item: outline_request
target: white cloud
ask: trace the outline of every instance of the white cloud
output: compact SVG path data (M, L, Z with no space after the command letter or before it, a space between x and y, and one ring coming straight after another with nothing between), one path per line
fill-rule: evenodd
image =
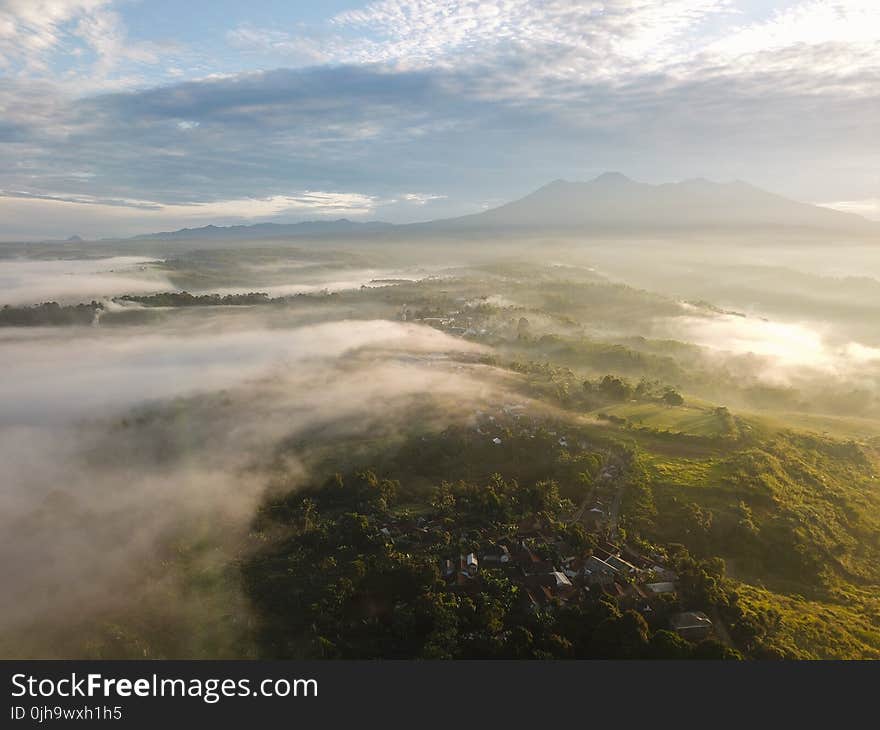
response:
M496 71L485 78L485 86L499 96L538 96L560 92L547 82L581 83L618 82L640 75L664 73L682 80L721 75L791 72L814 79L828 72L839 82L842 77L880 68L877 38L880 31L880 5L874 0L807 0L748 23L733 0L610 0L606 2L507 0L383 0L337 14L329 23L334 32L320 38L246 26L230 32L230 40L240 47L280 54L303 63L386 64L398 69L448 68L482 68Z
M68 83L75 82L78 93L122 86L128 86L138 80L130 74L132 65L158 63L162 54L155 44L145 41L133 41L128 35L119 13L113 7L119 0L1 0L0 5L0 68L23 78L65 79ZM89 51L94 60L79 62L86 55L83 51Z
M407 203L413 203L417 205L424 205L431 201L447 199L446 195L435 194L410 192L412 193L405 193L399 197Z
M242 223L285 217L292 220L345 217L361 217L371 215L379 201L373 196L357 193L314 191L264 197L231 199L205 202L166 204L148 200L108 199L87 196L41 195L0 191L0 219L11 221L27 221L27 230L6 229L2 235L10 241L24 238L56 238L78 233L87 237L107 237L217 223L221 224Z
M349 193L314 191L306 191L295 195L276 195L263 198L248 198L201 203L166 205L161 206L163 213L172 216L213 219L219 217L232 217L246 219L266 218L282 215L306 213L324 216L345 215L364 215L370 213L377 203L374 197L357 193Z
M722 38L708 45L704 50L707 63L721 64L730 69L738 69L740 73L789 73L804 81L803 89L814 93L830 86L846 86L850 92L872 93L876 92L876 74L880 68L880 5L874 0L810 0L773 12L768 19L733 28Z
M321 39L292 35L286 32L275 29L260 28L245 23L227 32L226 39L234 47L240 50L268 54L280 54L302 64L320 64L333 61L338 49L338 40L331 40L329 45Z
M196 203L169 205L162 206L162 210L168 215L198 218L264 218L282 215L306 213L324 216L347 215L365 215L371 212L375 206L376 200L373 196L356 193L331 193L319 191L308 191L295 195L273 195L267 198L244 198L237 200L222 200L210 203Z
M401 68L452 67L483 64L493 57L513 55L523 58L532 51L532 65L553 61L543 72L594 78L620 71L620 61L643 66L655 57L668 57L682 48L675 43L709 17L727 9L729 0L612 0L608 2L578 2L559 0L537 3L527 0L386 0L337 14L329 23L338 32L315 43L313 38L250 26L241 26L230 33L229 39L240 47L303 55L319 61L342 63L389 63Z
M727 37L712 45L716 50L734 56L746 53L757 53L785 48L801 44L814 45L828 43L877 44L880 27L880 5L874 0L810 0L773 12L768 19L736 28Z
M880 83L879 4L865 0L786 0L787 10L738 12L736 0L542 0L385 0L339 14L323 24L262 28L246 24L228 32L224 59L200 57L199 80L192 80L194 63L127 41L116 4L105 0L0 2L0 57L48 67L0 77L0 188L91 202L93 215L108 204L107 224L97 233L111 235L122 220L133 224L136 198L160 211L151 220L178 218L181 226L216 215L250 220L310 207L284 198L287 189L357 190L377 197L320 206L329 215L369 215L376 207L388 219L470 212L472 205L453 201L509 198L556 176L586 176L621 167L648 180L698 176L743 178L799 199L846 201L875 196L877 93ZM154 57L161 60L151 74L167 80L174 69L190 81L128 93L88 95L96 89L134 83ZM25 218L6 218L3 237L19 237ZM229 203L175 207L151 205L156 200L178 204L221 199ZM59 235L81 231L75 215ZM235 73L236 64L249 68L300 67ZM426 189L452 196L442 206ZM32 214L33 237L46 221ZM26 21L38 29L24 37L20 29ZM848 170L845 180L835 179L834 170ZM799 159L813 171L793 170ZM39 210L18 201L17 211ZM31 20L45 4L45 19ZM60 204L38 209L61 212Z

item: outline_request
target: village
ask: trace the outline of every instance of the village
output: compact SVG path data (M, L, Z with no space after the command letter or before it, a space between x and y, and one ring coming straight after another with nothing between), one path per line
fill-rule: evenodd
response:
M613 602L622 611L637 611L653 630L666 629L693 643L718 635L710 617L683 602L678 586L679 578L664 555L635 548L620 539L618 523L622 495L626 485L625 467L606 454L591 484L584 488L582 499L563 515L528 515L515 524L500 524L485 520L467 524L439 515L390 517L380 532L395 550L434 554L447 591L471 596L481 592L486 574L503 575L516 589L522 609L533 613L552 611L567 604L604 598ZM490 454L506 445L520 450L525 442L542 453L548 450L582 459L589 458L591 445L573 430L531 413L524 403L507 403L473 414L468 438L483 444Z
M525 317L501 316L499 308L491 303L490 297L486 296L476 298L460 297L450 298L448 292L442 290L439 294L441 298L440 302L417 308L406 303L401 306L398 317L402 321L414 321L434 328L455 336L474 338L497 335L518 336L526 334L529 326L528 321Z
M489 572L501 572L517 589L522 608L532 612L552 611L566 603L605 597L613 601L621 611L632 610L638 612L654 630L667 628L690 642L699 642L714 635L712 620L705 614L681 605L677 588L678 575L657 555L644 554L629 546L600 539L597 546L575 552L538 518L521 523L513 535L500 537L487 531L479 536L480 548L439 559L439 569L448 591L474 595L481 590L483 577ZM442 529L437 523L420 519L413 523L392 523L382 529L382 534L402 550L416 543L430 542L432 533ZM558 560L546 557L548 553L559 555ZM475 535L469 534L466 539L473 541Z

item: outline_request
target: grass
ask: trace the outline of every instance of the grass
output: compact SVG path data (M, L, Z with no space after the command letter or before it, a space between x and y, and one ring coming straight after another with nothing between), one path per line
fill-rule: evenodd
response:
M730 442L712 455L676 454L652 448L649 440L639 437L644 467L657 515L640 530L659 543L681 543L697 554L722 557L745 605L758 613L769 609L778 614L778 623L764 643L788 658L880 658L880 601L877 597L880 580L880 485L877 456L872 448L805 432L766 429L766 424L757 423L755 431L761 438Z
M876 598L844 604L805 599L801 597L781 595L755 585L741 584L736 587L741 603L749 610L770 610L779 614L778 624L765 639L765 643L789 658L816 659L880 659L880 617Z
M868 440L880 438L880 420L850 416L838 416L792 412L779 412L771 416L763 415L750 415L749 419L760 423L772 431L778 431L792 429L843 439Z
M712 408L692 405L672 406L649 402L633 402L602 407L592 414L597 415L603 413L620 418L626 418L632 425L699 436L713 437L725 435L724 424L716 415Z

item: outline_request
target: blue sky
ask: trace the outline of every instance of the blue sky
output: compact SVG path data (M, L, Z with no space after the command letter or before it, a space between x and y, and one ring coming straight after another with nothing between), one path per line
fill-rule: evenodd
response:
M328 1L320 2L169 0L0 0L0 239L122 235L196 225L341 217L410 221L471 212L511 199L556 178L587 179L611 168L652 183L689 178L742 179L789 196L880 217L880 145L880 4L873 0L433 0Z

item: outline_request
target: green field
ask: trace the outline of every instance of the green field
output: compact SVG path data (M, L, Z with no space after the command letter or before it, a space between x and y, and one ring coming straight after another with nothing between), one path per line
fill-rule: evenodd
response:
M626 419L633 426L700 436L714 437L724 435L724 425L714 413L712 407L687 404L682 406L669 406L662 404L646 402L635 402L611 405L595 410L591 415L602 413Z

